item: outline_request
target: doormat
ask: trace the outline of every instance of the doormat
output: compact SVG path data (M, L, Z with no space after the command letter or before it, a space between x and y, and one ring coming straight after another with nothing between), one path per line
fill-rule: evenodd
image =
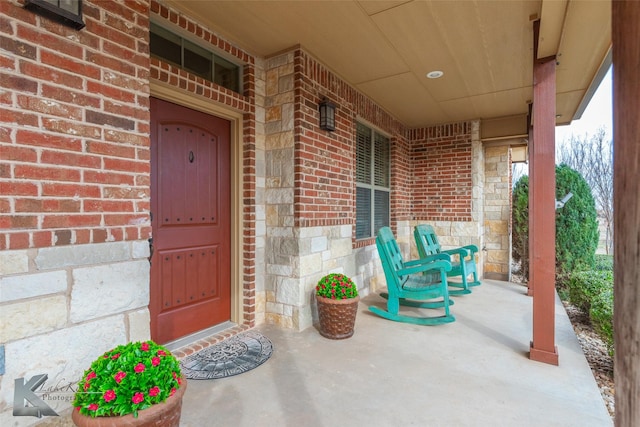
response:
M223 378L240 374L258 367L269 359L273 350L273 346L270 340L259 332L253 331L247 331L225 340L184 358L181 362L181 369L183 374L187 379L202 380Z

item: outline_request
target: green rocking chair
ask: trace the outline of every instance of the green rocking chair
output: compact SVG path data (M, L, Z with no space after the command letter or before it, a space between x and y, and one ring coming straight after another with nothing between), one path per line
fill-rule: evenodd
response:
M438 255L431 257L427 260L416 260L404 262L399 248L391 230L386 226L379 230L376 241L387 283L388 293L379 294L387 300L387 310L374 306L369 307L370 311L384 318L395 321L424 325L436 325L448 323L455 321L455 317L450 314L449 307L454 301L450 301L446 278L446 273L451 269L451 265L446 259L448 255ZM443 308L445 313L441 316L417 317L399 314L399 305L421 308Z
M470 287L482 285L479 280L475 260L475 255L478 251L477 245L469 245L454 249L448 250L442 250L439 243L438 238L432 226L423 224L419 225L414 228L414 236L420 258L425 258L440 254L446 254L450 256L458 255L459 261L451 261L452 266L451 270L447 272L447 277L461 277L461 282L455 282L449 281L447 285L458 289L448 291L451 295L462 295L471 293ZM473 273L473 281L468 281L468 276Z

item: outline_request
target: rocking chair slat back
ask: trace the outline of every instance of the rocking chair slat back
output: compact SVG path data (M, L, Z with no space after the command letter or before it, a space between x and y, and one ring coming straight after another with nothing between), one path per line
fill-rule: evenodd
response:
M414 227L414 236L420 259L438 254L448 254L457 258L452 258L452 269L447 274L448 277L460 277L462 282L449 282L449 286L462 289L458 291L451 291L451 295L471 293L468 287L482 285L478 278L477 268L475 258L479 248L475 245L469 245L448 250L442 250L436 233L432 225L422 224ZM473 281L468 281L468 276L473 273Z
M446 257L431 257L427 260L417 260L404 262L400 249L389 227L384 227L378 231L376 243L387 282L387 293L380 293L382 297L387 299L387 311L375 306L369 306L369 310L386 319L423 325L435 325L452 322L456 319L449 312L450 301L446 279L446 272L452 267ZM423 308L444 308L444 315L440 316L417 317L399 314L399 305Z

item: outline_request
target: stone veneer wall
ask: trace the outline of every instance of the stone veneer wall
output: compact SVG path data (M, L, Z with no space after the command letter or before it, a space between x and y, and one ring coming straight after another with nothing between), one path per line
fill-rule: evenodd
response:
M372 239L356 242L353 229L355 201L355 185L353 173L355 162L355 119L369 122L389 135L393 141L406 141L403 126L375 104L354 89L300 48L296 48L266 60L265 130L266 134L265 169L266 248L265 252L266 272L266 318L268 322L300 330L313 325L314 286L322 276L331 272L343 272L353 277L362 293L367 294L371 277L376 275ZM335 133L318 129L318 103L325 97L337 104ZM403 203L396 199L395 203L399 206Z
M25 376L25 381L36 374L48 374L46 385L58 384L65 386L75 383L91 361L110 348L129 341L145 340L149 338L149 315L148 308L149 292L148 243L144 241L132 241L45 248L0 252L0 301L2 312L0 327L0 342L5 343L5 372L0 381L0 425L13 425L16 421L11 412L15 379ZM69 402L44 400L56 411L69 408Z
M511 206L511 189L510 178L511 174L509 146L485 147L485 173L484 204L485 218L484 222L485 230L486 260L484 266L485 277L498 280L509 280L510 246L510 235L509 230Z

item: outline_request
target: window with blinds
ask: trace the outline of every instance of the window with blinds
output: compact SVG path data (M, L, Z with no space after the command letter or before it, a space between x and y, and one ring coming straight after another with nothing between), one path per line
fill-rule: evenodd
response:
M390 142L389 138L358 122L356 134L356 239L369 238L375 236L380 228L389 225L390 221Z

